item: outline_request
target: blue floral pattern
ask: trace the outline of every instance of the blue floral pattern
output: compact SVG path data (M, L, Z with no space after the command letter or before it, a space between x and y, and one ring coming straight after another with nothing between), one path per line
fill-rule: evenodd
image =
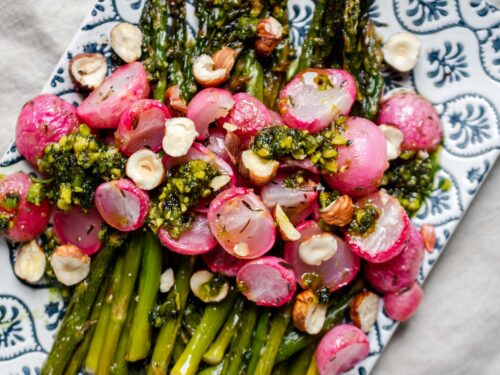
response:
M500 151L500 128L498 95L500 84L500 11L486 0L376 0L368 11L385 40L393 33L404 30L418 34L422 40L421 58L415 70L409 74L402 74L390 70L384 71L385 92L395 89L407 89L419 91L433 102L440 113L446 140L440 156L443 169L435 178L440 187L431 195L414 220L416 226L425 222L435 225L437 238L435 251L425 256L418 279L421 284L430 272L463 214L493 165ZM40 368L66 307L60 297L53 294L45 283L41 283L36 290L20 283L9 266L0 277L0 374L31 375L40 373ZM136 24L139 20L144 0L96 0L93 8L53 73L43 91L54 93L75 104L81 102L81 94L72 84L67 72L68 60L78 52L101 52L110 60L111 54L108 38L109 32L116 23L123 20ZM368 358L351 371L350 375L368 375L399 324L384 314L381 306L377 322L369 334L371 352ZM315 2L311 0L289 0L292 41L298 46L302 43L312 16ZM30 168L17 153L14 143L0 161L0 173ZM188 0L187 12L191 36L197 28L192 0ZM14 261L16 246L12 243L10 251L0 251L1 265Z

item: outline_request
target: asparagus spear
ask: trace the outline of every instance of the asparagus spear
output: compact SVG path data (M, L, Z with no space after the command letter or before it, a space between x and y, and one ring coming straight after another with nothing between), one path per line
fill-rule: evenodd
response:
M152 327L149 321L149 313L153 306L156 300L160 282L162 258L162 251L161 246L157 238L151 232L147 232L144 237L144 252L139 279L139 283L138 304L136 308L130 329L130 339L128 342L125 356L127 361L134 362L147 356L151 347Z
M319 375L319 373L316 364L316 359L314 354L313 357L310 362L309 366L305 375Z
M226 358L225 360L218 364L210 367L208 367L197 373L197 375L221 375L225 364L227 362Z
M307 346L306 348L301 351L299 355L295 357L293 361L290 365L288 371L288 375L302 375L306 374L314 355L316 349L317 339L312 344ZM284 364L287 361L283 361Z
M87 278L76 287L69 305L69 311L72 313L66 313L58 333L51 350L41 371L41 375L48 375L63 374L65 368L70 359L73 352L83 337L88 326L86 322L107 271L108 267L112 260L116 250L122 243L124 239L124 235L113 235L95 257L93 260L91 269Z
M288 363L286 360L275 365L271 373L273 375L287 375L289 374L288 369Z
M146 0L140 22L140 27L142 31L143 35L142 54L142 61L145 67L148 74L148 79L149 81L153 80L156 67L153 57L154 50L153 45L153 9L151 0Z
M177 339L174 344L173 351L172 355L174 362L178 361L182 354L185 349L185 345L181 340Z
M251 351L252 355L246 373L250 375L254 374L258 362L261 355L262 348L263 348L268 336L269 327L268 327L271 314L268 310L260 311L260 314L252 344Z
M153 8L154 12L152 25L153 33L152 43L154 47L153 56L154 61L157 72L156 73L158 80L157 84L153 92L153 97L157 100L164 101L164 97L167 86L167 40L168 36L167 27L167 20L168 16L167 7L167 0L152 0Z
M118 344L114 363L111 367L111 373L117 375L128 375L128 364L126 358L126 354L128 342L132 339L131 332L131 328L134 317L134 311L140 304L136 302L136 298L132 298L129 304L129 307L127 313L127 319L125 327L121 334Z
M189 301L185 309L184 314L183 320L182 322L183 326L189 334L190 336L194 335L199 324L201 319L201 314L198 312L196 307L194 303L189 303Z
M219 303L209 305L206 307L197 330L189 342L180 359L175 364L170 374L173 375L194 375L197 371L203 355L221 327L229 314L237 298L237 293L233 291L225 300Z
M119 339L126 320L128 307L133 294L141 262L143 250L143 237L137 234L132 239L127 248L124 255L123 276L120 281L120 284L113 302L105 340L100 355L99 362L96 374L101 375L108 374L116 353Z
M167 303L169 302L175 307L175 316L163 324L160 330L154 349L150 366L147 374L154 375L166 374L178 332L181 325L183 313L189 293L189 283L195 261L195 257L186 257L182 258L179 269L176 274L175 284L167 296Z

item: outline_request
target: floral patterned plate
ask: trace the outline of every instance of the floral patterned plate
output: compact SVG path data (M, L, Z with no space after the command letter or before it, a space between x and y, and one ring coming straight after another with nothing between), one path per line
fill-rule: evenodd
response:
M495 161L500 151L500 104L497 97L500 92L500 0L376 0L369 12L384 39L394 32L403 30L418 34L422 42L421 59L413 72L407 75L387 73L385 77L387 90L400 87L413 89L432 100L441 116L446 142L441 154L442 169L436 177L439 188L429 198L415 219L416 225L425 222L433 224L437 230L436 250L431 254L426 254L418 280L421 284L432 268L452 233ZM45 286L32 287L18 280L10 267L4 267L0 280L0 374L37 374L50 347L59 323L64 314L65 307L60 297ZM110 59L110 48L107 35L114 24L123 20L138 23L144 0L96 0L93 8L69 48L64 54L44 89L76 104L82 99L68 77L68 62L75 53L100 51ZM388 318L381 309L375 326L370 333L371 351L369 357L348 373L362 375L370 372L398 324ZM312 16L314 2L310 0L290 0L289 4L293 42L297 45L301 44ZM16 148L13 143L0 162L0 174L20 170L30 171L29 167L16 152ZM0 265L12 265L16 255L16 246L1 242ZM192 32L196 27L192 0L188 0L188 14ZM445 187L438 182L450 180L452 185Z

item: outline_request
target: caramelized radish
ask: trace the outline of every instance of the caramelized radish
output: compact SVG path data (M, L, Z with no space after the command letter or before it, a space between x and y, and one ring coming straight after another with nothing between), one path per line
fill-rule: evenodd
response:
M356 85L353 77L346 71L339 69L308 69L295 76L289 84L282 90L278 104L282 118L287 125L293 128L307 130L313 133L318 132L327 127L340 115L348 115L356 97Z
M364 265L363 272L368 282L376 289L382 292L394 292L411 285L417 276L424 256L424 244L422 236L416 228L410 224L410 232L408 244L395 258L383 263L372 263L368 262Z
M251 261L241 267L237 274L237 285L246 298L260 306L273 306L275 307L283 305L291 300L296 290L296 283L294 274L289 265L283 259L269 256L266 256L261 258Z
M45 148L50 143L58 142L61 137L70 133L77 129L80 123L76 113L76 108L69 103L52 94L44 94L36 97L25 104L18 117L16 128L16 145L19 152L24 158L34 165L36 165L36 160L42 156Z
M77 109L78 116L88 125L93 128L117 128L121 116L136 100L148 98L150 92L150 88L145 69L141 63L137 62L133 62L122 66L117 69L96 89L81 103Z
M148 194L136 186L131 180L125 179L112 181L103 183L97 187L94 200L95 205L99 213L106 223L116 229L126 232L136 230L142 226L148 214L150 200Z
M216 247L216 248L209 252L203 255L203 259L205 263L210 270L215 273L219 273L225 276L230 277L236 277L238 272L248 261L243 260L235 257L230 254L219 246Z
M40 205L36 206L27 202L26 197L32 184L31 178L26 174L22 172L18 172L5 176L0 176L0 215L2 227L0 229L0 235L5 235L10 241L22 242L31 240L38 236L44 229L48 223L50 215L50 205L47 200L43 200Z
M197 93L188 104L186 116L194 122L198 133L197 140L203 140L207 138L209 134L209 125L220 118L227 115L235 103L235 102L230 91L217 88L207 88Z
M317 207L317 201L318 193L316 190L317 185L313 180L306 177L307 181L304 185L297 189L288 188L284 185L286 177L290 176L292 173L281 173L267 185L261 188L260 196L265 205L270 209L274 209L277 204L281 206L291 222L295 225L300 223L314 212Z
M399 291L384 294L384 309L387 315L392 319L399 321L406 321L415 313L419 306L423 297L423 290L416 282L408 287L400 289Z
M318 265L312 265L308 264L302 260L299 251L300 244L314 236L321 235L325 233L315 221L305 221L296 228L301 234L300 240L293 242L287 242L285 246L285 251L284 255L285 259L294 269L297 281L303 288L309 287L310 277L316 275L320 277L320 282L332 292L351 282L358 273L360 262L359 257L351 252L343 240L339 237L333 235L337 242L337 249L334 256Z
M354 234L347 230L345 238L347 243L352 251L368 261L375 263L379 263L386 262L396 257L403 249L406 245L408 241L410 230L410 221L407 214L397 199L389 195L385 190L381 190L362 199L356 203L357 208L362 208L368 205L373 205L378 211L378 217L372 230L364 234Z
M180 236L180 238L176 240L170 237L168 233L165 229L159 229L158 236L163 245L172 251L180 254L193 255L203 254L208 252L217 246L217 241L212 234L208 226L208 221L206 216L202 214L197 214L191 228Z
M388 166L386 141L383 133L375 124L368 120L357 117L351 117L345 124L346 129L345 133L345 137L351 144L339 147L337 160L339 173L324 175L325 180L330 187L341 192L343 194L347 194L353 197L362 197L375 191L380 184L383 175Z
M239 93L232 96L235 104L229 112L228 115L218 120L218 124L222 126L226 123L232 124L235 128L234 133L242 136L246 135L247 136L256 134L260 130L271 125L273 122L273 117L265 105L256 98L246 93Z
M367 336L363 331L351 324L341 324L330 330L321 340L316 350L316 363L318 371L320 375L339 375L352 368L358 363L368 356L370 350L369 345L369 340Z
M66 211L55 211L53 218L54 231L61 244L72 244L78 247L85 255L91 255L98 251L101 247L102 243L99 237L99 233L102 228L103 221L97 210L93 208L87 213L76 207Z
M253 259L261 256L270 250L274 243L276 238L276 229L274 223L274 219L267 208L257 195L247 188L232 187L218 194L211 203L208 214L210 229L221 246L232 255L238 258L245 259Z
M120 119L117 130L115 133L116 143L122 153L129 156L138 150L145 147L155 152L161 151L162 146L162 142L165 132L165 120L171 117L166 106L162 103L156 100L148 99L143 99L135 102L123 113Z

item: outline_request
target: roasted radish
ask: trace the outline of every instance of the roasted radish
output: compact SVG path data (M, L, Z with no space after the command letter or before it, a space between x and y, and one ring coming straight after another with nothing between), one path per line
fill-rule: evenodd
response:
M238 272L237 277L237 284L239 289L249 300L254 302L260 306L281 306L291 300L296 289L296 284L295 277L291 268L284 260L276 257L266 256L249 262L242 267Z
M216 248L209 252L203 255L203 259L205 263L210 270L215 273L219 273L225 276L230 277L235 277L240 268L248 262L242 259L237 258L233 256L219 246L216 247Z
M421 302L423 295L423 291L419 284L415 282L411 286L403 288L395 292L386 293L384 296L384 309L387 315L392 319L399 321L406 321L416 312Z

